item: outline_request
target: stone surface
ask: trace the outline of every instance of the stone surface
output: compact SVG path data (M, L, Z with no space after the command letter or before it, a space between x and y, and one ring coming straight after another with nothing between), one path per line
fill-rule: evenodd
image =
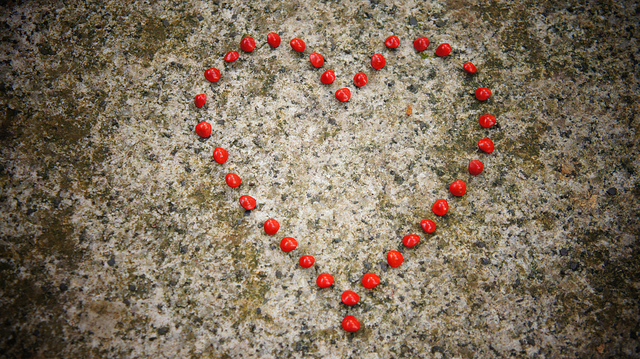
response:
M640 8L636 2L595 3L426 1L302 2L117 2L4 2L0 11L0 120L0 357L338 357L369 358L414 357L638 357L640 267L638 237L640 201L638 51ZM256 38L256 50L227 65L222 59L246 34ZM355 315L362 324L362 330L350 335L339 327L345 315ZM379 273L382 282L375 290L364 290L359 281L367 271ZM352 309L340 304L340 293L348 289L358 292L362 301ZM406 260L398 269L385 265L386 252L400 248ZM446 189L456 178L467 181L467 195L454 199ZM429 210L439 197L450 200L449 214L437 219ZM266 236L260 227L267 218L278 218L282 227L276 236ZM246 214L236 201L243 193L257 198L258 208ZM334 288L318 289L314 280L321 271L334 274ZM202 120L213 124L213 136L200 140L193 127ZM470 159L482 159L486 171L472 178L465 170ZM277 247L283 236L296 237L300 247L289 254ZM497 150L488 156L476 148L481 137L493 138ZM376 51L387 57L387 67L374 72L368 61ZM229 162L219 166L211 157L216 145L229 150ZM352 100L344 105L333 98L336 89L346 86L352 89ZM233 170L244 182L237 190L226 187L223 176ZM428 50L417 54L410 43L420 35L432 40ZM483 113L495 114L499 123L486 131L477 124ZM489 86L494 94L485 104L474 99L475 88ZM422 234L419 223L424 217L438 221L434 235ZM408 233L421 234L420 245L402 249L401 238ZM223 78L213 85L203 78L208 67L219 67ZM293 53L287 42L297 36L308 44L304 54ZM370 83L357 90L352 83L353 73L366 71ZM296 262L301 254L315 255L316 266L302 270ZM321 69L312 68L307 55L315 50L327 59ZM434 48L446 41L454 48L450 57L436 58ZM393 33L402 40L397 51L386 50L382 41ZM318 79L327 68L336 71L337 81L326 87ZM277 31L284 41L273 50L265 42L269 31ZM463 62L472 61L480 70L473 76L460 71ZM197 110L192 101L198 93L207 93L208 104Z

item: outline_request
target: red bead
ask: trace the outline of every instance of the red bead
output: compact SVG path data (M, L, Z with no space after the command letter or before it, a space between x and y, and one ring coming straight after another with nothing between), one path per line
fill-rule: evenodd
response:
M239 57L239 56L238 52L234 51L230 51L224 56L224 60L227 62L231 62L236 61Z
M361 326L358 320L353 316L347 316L343 319L342 323L342 327L345 331L350 332L355 332L359 330Z
M403 244L407 247L413 247L419 243L420 241L420 237L417 235L413 234L409 234L409 235L404 236L402 240Z
M423 219L420 223L421 226L423 230L427 233L433 233L436 229L436 223L433 221L429 219Z
M241 183L241 179L237 174L233 173L228 173L225 178L226 184L233 188L239 187Z
M464 195L466 192L466 185L464 181L460 180L456 180L450 185L449 189L452 194L459 197Z
M195 131L200 137L204 138L208 138L211 134L212 128L210 124L206 122L201 122L196 125L195 130Z
M220 147L216 147L213 152L213 156L215 161L220 164L224 164L227 161L228 157L228 152L224 149Z
M206 94L199 94L197 95L196 95L194 100L195 104L196 107L199 108L203 107L206 102L207 96L206 98Z
M335 94L335 96L338 100L342 102L346 102L350 100L351 94L350 90L347 88L342 88L338 90L337 90Z
M255 45L255 40L251 37L247 36L241 40L240 46L243 51L247 52L251 52L255 49L256 43Z
M284 237L281 241L280 246L281 250L285 252L289 252L297 248L297 242L294 238L290 237Z
M391 36L389 36L385 41L385 45L387 48L394 49L398 47L399 45L399 39L397 36L393 35Z
M330 287L334 282L334 279L330 274L326 273L321 273L317 278L316 283L319 287L324 288Z
M270 46L274 48L278 47L279 46L281 42L281 38L280 37L277 33L273 32L270 32L267 36L267 41Z
M220 71L216 68L211 68L207 70L206 70L204 74L206 79L211 82L217 82L220 80L221 76L221 75Z
M253 197L246 195L244 195L239 198L239 201L242 207L247 210L251 210L255 208L256 206L256 201Z
M322 55L318 53L314 52L310 54L310 61L314 67L318 68L322 66L324 63L324 59Z
M475 91L475 95L478 100L483 101L487 100L491 95L491 90L485 87L480 87Z
M380 282L380 277L375 274L371 273L367 273L363 276L362 283L362 284L365 288L370 289L375 288Z
M440 45L439 45L436 50L436 55L440 57L443 57L449 55L451 52L451 47L448 43L444 43Z
M479 139L478 145L481 150L487 153L492 153L494 150L494 143L488 138L484 138L480 140Z
M264 229L265 233L269 235L273 235L277 233L280 227L280 226L277 220L273 219L269 219L265 221L264 225Z
M362 86L366 85L367 81L367 75L362 72L358 72L354 77L354 85L358 87L362 87Z
M386 61L383 55L381 54L375 53L371 58L371 66L375 69L381 69L385 66L386 62Z
M313 256L308 255L304 255L299 259L299 263L301 267L306 268L308 268L312 266L315 262L315 260Z
M448 203L445 199L440 199L436 201L432 207L433 213L439 216L442 216L446 214L449 208Z
M463 65L463 70L468 73L472 74L476 72L477 70L476 66L473 63L469 62L468 62Z
M290 41L290 44L292 48L292 49L298 52L302 52L304 51L306 46L303 40L302 40L298 38L295 38Z
M419 51L423 51L427 49L429 44L429 42L428 38L424 37L418 37L420 38L416 38L413 43L415 50Z
M334 71L330 70L326 70L321 76L321 82L324 84L330 84L334 82L336 77Z
M477 160L473 160L469 162L468 170L471 175L478 175L483 171L484 167L483 163L481 161Z
M389 266L393 267L394 268L400 266L403 262L403 257L402 253L398 251L392 250L387 253L387 259Z
M346 305L350 305L349 306L357 304L359 301L359 295L353 291L349 290L347 290L342 293L341 298L342 302Z
M485 128L489 128L496 124L496 117L490 114L486 114L481 116L480 115L479 121L480 125Z

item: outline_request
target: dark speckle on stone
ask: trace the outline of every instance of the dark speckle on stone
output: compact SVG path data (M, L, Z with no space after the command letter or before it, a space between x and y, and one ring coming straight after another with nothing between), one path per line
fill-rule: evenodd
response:
M107 261L107 264L110 266L114 266L115 264L115 259L116 258L112 257Z
M65 292L68 288L68 285L64 283L61 283L59 286L59 288L61 292Z
M486 258L482 258L481 261L482 264L484 265L488 265L490 264L490 260Z
M203 21L204 19L205 18L201 15L198 15L197 18L198 21Z
M334 118L330 118L328 121L328 123L335 126L337 124L335 119Z
M579 265L578 263L574 261L570 261L568 264L569 268L574 271L576 271L578 269Z
M164 326L157 329L158 336L159 335L165 335L169 332L169 328L168 326Z
M128 287L129 291L134 291L136 290L136 286L133 284L129 284Z
M474 243L478 248L484 248L486 247L486 243L482 241L478 241Z
M170 24L168 20L164 19L161 20L161 21L164 27L168 27Z
M341 241L341 239L340 238L337 238L333 239L333 242L336 243L340 243Z
M614 196L612 195L617 195L618 192L616 188L614 187L609 188L606 192L607 192L607 194Z
M278 270L277 269L275 273L276 277L276 278L281 279L283 276L282 272Z
M418 22L416 18L412 16L410 16L409 19L409 24L413 26L417 25L418 23Z
M185 254L187 253L188 249L188 247L186 246L181 246L180 249L180 253Z
M416 93L418 92L419 88L419 87L413 84L412 84L407 87L407 90L415 94Z
M437 20L435 23L436 26L439 27L443 27L445 26L445 22L441 20Z
M256 311L256 312L259 316L261 313L261 308L257 308Z
M566 256L568 254L568 250L566 248L562 248L559 250L559 254L562 256Z

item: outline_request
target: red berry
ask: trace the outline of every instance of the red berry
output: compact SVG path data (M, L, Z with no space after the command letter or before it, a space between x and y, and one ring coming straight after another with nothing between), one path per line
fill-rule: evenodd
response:
M402 253L398 251L393 250L388 252L387 257L388 265L394 268L400 266L403 262L403 257Z
M326 273L321 273L317 278L316 283L319 287L324 288L330 287L334 282L334 279L330 274Z
M239 201L242 207L247 210L251 210L255 208L256 206L256 201L253 197L246 195L244 195L239 198Z
M321 82L324 84L330 84L334 82L336 77L334 71L330 70L326 70L321 76Z
M227 62L231 62L236 61L239 57L239 56L238 52L234 51L230 51L224 56L224 60Z
M324 59L322 55L318 53L314 52L310 54L310 61L314 67L318 68L322 66L324 63Z
M342 327L345 331L350 332L355 332L359 330L361 326L358 320L353 316L347 316L343 319L342 323Z
M216 147L213 152L213 156L215 161L220 164L222 164L226 162L228 158L228 152L224 149L220 147Z
M203 107L206 102L206 94L199 94L197 95L196 95L194 100L195 104L196 107L199 108Z
M225 178L226 183L231 187L234 188L239 187L241 183L241 179L237 174L233 173L228 173Z
M195 131L200 137L204 138L208 138L211 134L212 128L210 124L206 122L201 122L196 125L195 130Z
M424 37L418 37L420 38L416 38L413 43L415 50L419 51L423 51L427 49L429 44L429 42L428 38Z
M247 36L241 40L240 46L243 51L247 52L251 52L255 49L256 43L255 45L255 40L251 37Z
M306 268L308 268L312 266L315 262L315 260L313 256L308 255L304 255L299 259L299 263L301 267Z
M460 180L456 180L451 184L449 188L451 193L455 196L459 196L457 197L463 196L466 192L466 185L464 181Z
M483 101L487 100L491 95L491 90L485 87L480 87L475 91L475 95L478 100Z
M270 32L267 36L267 41L270 46L274 48L278 47L280 45L281 41L280 37L277 33L273 32Z
M417 235L413 234L409 234L409 235L404 236L402 240L403 244L407 247L413 247L419 243L420 241L420 237Z
M387 48L394 49L398 47L399 45L399 39L397 36L393 35L391 36L389 36L385 41L385 45Z
M477 70L476 66L473 63L469 62L468 62L463 65L463 70L468 73L472 74L476 72Z
M363 276L362 283L362 284L365 288L370 289L375 288L380 282L380 277L375 274L371 273L367 273Z
M433 212L437 215L442 216L446 214L449 208L448 203L445 199L440 199L436 201L432 207Z
M289 252L297 248L297 242L294 238L290 237L284 237L281 241L280 246L281 250L285 252Z
M439 45L436 50L436 55L440 57L443 57L449 55L451 52L451 47L448 43L444 43L440 45Z
M298 52L302 52L304 51L306 46L305 45L304 41L298 38L295 38L290 41L290 44L292 48L292 49Z
M277 220L273 219L269 219L265 221L264 225L264 229L265 233L269 235L273 235L277 233L280 227L280 226Z
M358 294L353 291L349 290L347 290L342 293L341 298L342 302L346 305L350 305L349 306L357 304L359 300L360 299Z
M468 168L470 174L473 175L478 175L482 172L484 167L482 162L478 160L474 160L470 161Z
M211 68L207 70L206 70L204 74L206 79L211 82L217 82L220 80L221 76L221 75L220 71L216 68Z
M381 54L375 53L371 58L371 66L375 69L381 69L385 66L386 62L386 61L383 55Z
M351 93L349 89L347 88L342 88L338 90L337 90L335 94L335 96L338 100L342 102L346 102L350 100Z
M492 153L494 150L494 143L488 138L484 138L480 140L479 139L478 145L481 150L487 153Z
M433 233L436 229L436 223L433 221L429 219L423 219L420 223L421 226L423 230L427 233Z
M496 124L496 117L490 114L486 114L481 116L480 115L479 121L480 125L485 128L489 128Z
M358 72L354 77L354 85L358 87L362 87L362 86L366 85L367 81L367 75L362 72Z

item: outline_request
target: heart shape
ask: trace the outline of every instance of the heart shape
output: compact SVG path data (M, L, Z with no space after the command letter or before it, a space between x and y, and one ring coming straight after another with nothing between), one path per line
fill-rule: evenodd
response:
M381 282L380 278L376 273L367 272L362 277L362 286L367 290L374 290ZM433 204L431 208L434 215L440 217L446 215L449 209L449 205L447 199L438 199ZM276 235L281 229L279 222L271 217L262 224L264 233L269 236ZM401 251L391 250L386 253L388 265L393 268L401 266L404 261ZM342 320L343 329L349 332L359 331L361 324L355 316L349 315ZM320 273L316 279L316 283L319 288L328 288L334 286L335 280L330 273ZM292 237L285 236L280 243L280 247L283 252L290 253L298 248L298 241ZM457 180L448 187L453 196L460 197L466 193L466 184L462 180ZM386 59L381 53L375 53L371 58L371 66L375 71L383 69L386 64ZM358 294L351 290L347 290L342 293L342 302L349 306L357 304L359 300ZM420 241L420 236L416 234L405 234L402 240L402 245L407 248L415 247ZM417 219L424 233L431 234L436 231L436 223L430 219ZM256 200L252 197L243 194L239 199L240 205L249 211L256 207ZM324 65L325 59L320 53L312 52L309 56L309 61L313 67L320 68ZM256 48L255 40L250 37L244 37L239 46L246 53L251 52ZM351 92L349 88L341 88L335 91L335 98L341 102L348 102L351 98ZM430 41L425 37L419 37L412 42L416 51L421 52L427 50ZM477 175L481 173L484 167L480 161L474 159L469 163L468 171L470 175ZM368 81L367 75L363 72L357 72L353 78L353 83L357 88L364 87ZM218 82L221 77L221 72L215 68L211 68L205 71L205 78L213 83ZM322 75L318 81L326 86L333 83L335 79L335 72L327 69ZM227 173L226 178L227 184L234 189L241 185L241 178L235 173ZM312 267L316 263L314 257L310 255L302 255L299 261L300 267L304 269ZM295 38L290 41L291 50L301 53L305 51L306 45L302 39ZM494 125L496 121L495 116L486 114L480 117L479 122L482 127L488 128ZM228 156L227 150L217 147L213 155L216 162L224 164ZM488 88L482 87L475 90L475 97L480 101L485 101L491 96L491 92ZM493 152L493 142L487 138L479 140L478 145L481 150L487 153ZM439 57L448 56L451 52L451 46L447 43L442 43L436 50L435 54ZM384 43L388 49L396 49L399 45L399 38L395 35L387 38ZM269 33L267 41L272 48L277 48L280 43L278 34ZM478 70L472 63L468 62L461 66L461 70L471 75ZM211 134L210 129L206 135L202 135L202 126L210 128L207 122L200 122L196 127L196 133L205 139ZM224 59L227 63L238 60L240 55L234 50L228 52ZM205 94L197 94L195 100L195 107L200 108L204 105ZM408 106L406 115L411 117L412 107ZM219 159L222 150L225 155L223 161ZM278 35L277 42L273 39Z

